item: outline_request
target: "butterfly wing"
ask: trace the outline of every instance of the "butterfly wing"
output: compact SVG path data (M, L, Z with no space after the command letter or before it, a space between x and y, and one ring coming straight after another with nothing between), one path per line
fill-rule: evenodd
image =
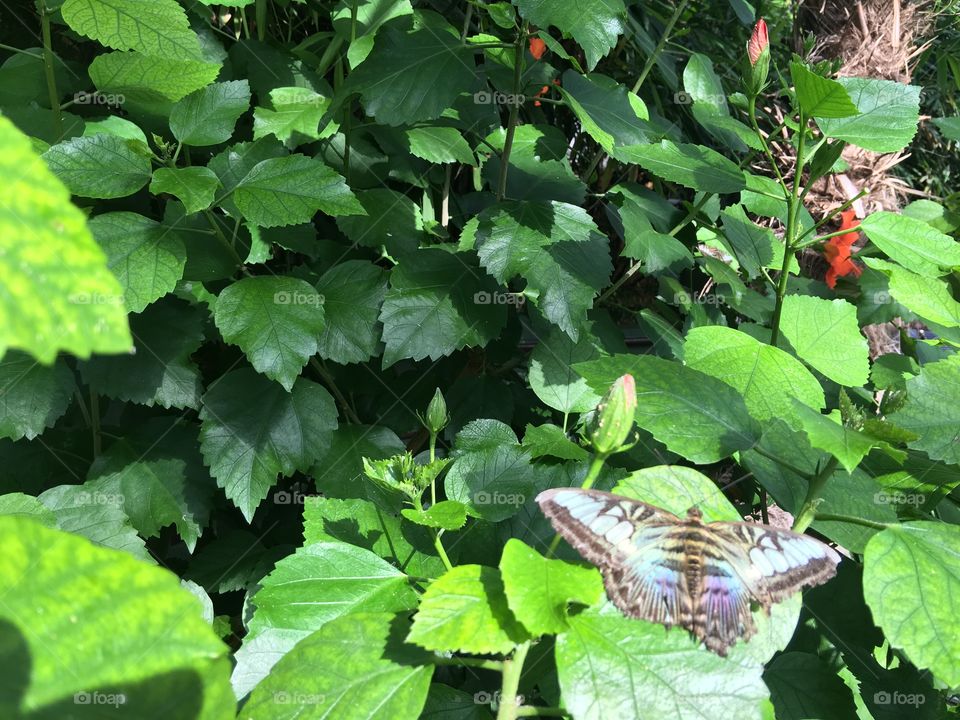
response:
M675 515L641 502L604 492L571 488L557 488L538 494L537 501L556 529L581 555L601 570L608 597L625 614L670 626L676 624L685 625L692 612L687 581L682 571L682 558L675 553L664 551L672 528L680 521Z

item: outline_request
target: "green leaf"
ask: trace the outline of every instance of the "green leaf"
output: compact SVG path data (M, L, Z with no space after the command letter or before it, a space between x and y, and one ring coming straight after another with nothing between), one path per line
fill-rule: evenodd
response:
M393 513L383 511L373 502L362 499L341 499L321 496L307 498L304 507L304 545L320 542L343 542L369 550L404 572L421 577L437 577L447 570L433 545L431 533L411 525ZM360 427L351 425L340 429L338 433ZM335 453L337 442L330 445Z
M960 303L953 296L949 285L942 280L923 276L909 271L897 265L872 258L864 258L869 267L879 270L889 276L889 290L894 299L924 319L946 327L960 327Z
M955 354L947 358L924 366L919 374L906 380L908 398L906 404L888 418L896 425L919 435L918 439L909 443L909 447L924 451L930 458L951 464L960 464L960 445L958 441L960 424L960 406L957 389L960 385L960 355Z
M656 230L648 216L648 209L636 201L636 196L621 189L623 199L619 209L620 219L623 225L624 247L622 252L623 256L642 261L647 272L654 273L664 270L676 272L693 266L693 256L687 247L673 236Z
M829 717L836 720L856 720L858 717L851 692L835 669L815 655L799 652L788 652L777 657L769 665L764 673L764 679L770 690L778 720L799 720L816 717Z
M208 208L213 204L216 190L220 183L215 173L207 167L196 166L180 168L158 168L154 173L149 188L151 193L157 195L164 193L171 194L182 202L188 215Z
M0 517L0 585L6 589L0 611L3 620L9 689L23 688L18 708L5 704L10 718L31 716L93 718L93 712L83 712L83 695L90 701L91 693L122 698L122 705L100 705L95 711L154 719L168 712L168 707L157 699L175 697L179 707L193 707L193 717L222 719L234 701L228 683L227 647L211 631L194 596L181 588L175 574L134 559L127 554L93 546L82 538L42 526L26 518Z
M565 203L503 202L492 206L480 214L476 238L476 245L481 263L488 272L504 284L518 274L527 280L527 294L535 296L534 302L547 319L559 326L574 340L578 339L594 297L608 281L611 269L607 240L598 230L589 214L581 208Z
M692 328L688 333L684 345L684 362L689 367L717 378L740 392L751 415L762 422L777 417L788 419L798 416L791 399L796 398L806 405L817 410L823 408L825 400L821 384L797 359L780 349L758 341L742 331L720 326Z
M632 473L618 482L612 491L662 508L680 517L684 517L688 509L695 507L700 508L706 522L741 522L742 517L714 481L695 469L677 465L663 465L641 469Z
M363 208L339 174L321 162L300 154L264 160L253 167L235 188L233 198L239 210L248 221L264 227L276 227L310 222L316 212L321 210L328 215L364 214Z
M446 500L433 505L427 511L420 511L406 507L401 512L404 517L418 525L452 531L458 530L466 524L466 508L461 502Z
M357 191L357 197L365 213L337 218L337 225L351 242L380 250L383 245L392 256L396 257L416 250L426 237L420 210L415 202L401 193L387 188L377 188Z
M643 145L652 142L659 134L646 122L649 118L642 99L611 78L598 74L583 75L568 69L564 74L560 92L582 124L585 131L609 154L620 160L618 149L623 146Z
M808 117L827 118L844 118L858 115L859 111L842 83L821 76L811 71L802 63L794 61L790 65L790 73L795 86L796 96L800 108Z
M219 144L227 141L232 137L236 121L249 109L250 97L250 88L247 79L210 84L194 91L179 100L172 108L170 114L170 128L175 138L186 145L198 147Z
M242 716L248 720L320 720L324 718L362 718L366 720L395 720L402 717L418 717L427 696L434 667L425 663L430 659L401 644L406 623L392 615L380 613L356 613L333 621L303 640L276 665L270 674L255 690L243 708ZM325 672L317 672L317 668L330 668Z
M431 163L445 164L457 162L467 165L476 165L476 160L470 146L457 129L450 127L419 127L404 131L412 154Z
M671 450L696 463L712 463L753 446L760 437L760 425L750 416L741 394L719 380L670 360L649 356L615 355L610 357L575 365L574 369L582 375L593 390L602 393L619 377L627 373L632 374L636 381L638 402L636 422Z
M44 366L26 354L18 351L11 351L0 359L0 436L16 441L24 437L31 440L53 425L68 409L75 387L73 374L63 360L57 359L51 366Z
M848 472L853 472L863 458L877 445L886 445L870 437L845 426L804 404L794 401L795 419L792 424L805 432L810 443L815 448L827 452L834 456Z
M511 428L503 423L493 420L477 420L470 423L456 435L454 461L443 481L447 497L467 505L471 514L492 522L499 522L516 514L520 509L540 488L526 452L521 448Z
M921 220L889 212L876 212L864 219L860 227L872 242L891 258L909 270L924 276L933 278L945 274L944 268L960 267L960 243Z
M149 56L136 52L117 51L96 56L88 68L89 76L101 93L123 95L126 100L147 103L166 103L175 102L214 81L220 70L220 64L195 59Z
M509 607L514 616L532 636L561 633L569 629L567 605L571 602L587 606L593 605L603 597L604 590L600 575L596 568L574 565L561 560L545 558L520 540L510 539L505 546L500 561L500 570Z
M199 369L190 358L204 341L203 324L205 319L197 308L189 306L179 300L169 298L148 307L141 314L130 316L131 330L135 340L134 354L95 357L80 366L83 378L93 391L103 396L141 404L151 407L158 405L165 408L199 408L202 385Z
M175 0L154 0L146 5L128 0L65 0L61 7L63 19L74 31L113 49L139 51L147 55L196 58L201 57L200 44L196 35L190 28L186 12Z
M166 419L156 418L139 426L130 434L115 443L95 459L87 475L87 481L82 487L93 496L122 498L122 508L140 535L146 538L159 537L162 528L174 525L191 554L207 522L215 489L203 464L197 444L196 426L179 423L172 426Z
M664 179L699 191L724 194L742 191L746 186L745 174L735 163L709 148L700 145L686 144L677 145L667 139L655 144L632 147L622 152L625 161L636 163Z
M242 697L270 673L272 667L301 640L335 619L361 612L393 612L414 609L417 599L404 574L367 550L340 542L318 542L306 545L278 562L274 570L259 582L260 587L250 599L254 609L243 644L236 655L237 663L232 680L236 693Z
M214 319L226 342L239 346L257 371L278 382L289 392L302 369L319 348L319 337L324 328L323 297L306 281L284 276L260 276L244 278L230 285L222 291L217 300Z
M584 50L586 57L588 70L592 70L597 64L616 44L620 35L625 32L626 9L622 0L583 0L577 5L551 2L550 0L514 0L522 17L528 22L545 29L551 25L573 38Z
M526 639L526 634L509 609L498 569L477 565L462 565L453 568L429 585L420 602L407 641L433 651L458 651L477 654L507 653Z
M778 267L782 266L783 246L775 237L770 229L758 226L747 217L741 205L736 205L720 213L723 220L723 234L720 238L723 243L734 255L751 279L758 277L763 269L774 265Z
M578 206L583 204L587 187L574 172L566 155L568 151L563 133L556 128L543 125L520 125L514 132L505 189L505 197L512 200L534 202L560 202ZM495 150L494 154L484 162L482 172L491 189L498 187L501 170L501 161L507 133L505 128L498 128L487 136L485 146Z
M320 123L331 103L330 99L308 88L296 87L279 87L271 89L269 96L272 108L257 107L254 111L254 120L253 135L255 140L268 135L273 135L283 142L296 141L292 144L301 144L327 136L336 131L336 125L325 127L321 132Z
M505 305L479 304L475 298L489 297L496 289L494 284L476 265L471 257L463 253L451 253L441 249L423 249L405 256L391 272L390 283L380 314L385 346L382 365L386 368L403 358L436 360L464 347L482 346L497 336L504 324L506 312Z
M949 140L960 142L960 117L945 117L943 118L934 118L933 121L942 134Z
M828 378L842 385L856 387L866 384L869 371L868 344L860 332L856 314L856 307L843 300L837 299L831 301L811 296L791 295L784 297L781 321L781 332L790 343L799 358Z
M369 485L365 478L362 458L383 459L405 452L406 447L393 431L381 426L342 425L331 434L329 447L324 449L310 473L317 479L317 487L327 496L345 498L367 498ZM399 506L387 505L395 513L399 511ZM376 501L384 499L371 494L370 499Z
M560 427L550 424L545 424L538 426L527 424L522 443L523 448L529 453L531 458L537 458L546 456L578 461L587 459L590 453L569 439L566 434Z
M151 170L148 150L137 141L131 141L114 135L99 134L88 137L76 137L53 146L42 155L44 159L54 173L74 195L97 198L115 198L128 196L141 188L150 180Z
M935 521L916 521L893 526L871 538L864 555L864 596L874 618L893 647L904 650L912 662L920 668L927 668L942 682L949 686L960 685L960 656L956 651L956 639L960 630L952 598L960 595L960 528Z
M474 51L460 42L458 36L444 28L425 28L406 33L394 27L388 27L378 34L372 52L349 76L349 89L360 93L362 103L367 114L374 117L378 123L394 126L438 118L451 105L460 93L472 90L476 83Z
M186 250L179 235L151 219L135 213L125 211L104 213L95 217L88 224L94 236L107 255L109 268L119 280L123 287L125 305L132 312L141 312L151 303L173 290L183 274L186 261Z
M573 368L573 364L596 359L603 355L592 337L586 335L576 343L558 329L552 329L548 336L540 341L531 353L528 379L531 389L544 404L553 409L566 414L590 411L599 403L603 393L594 392L587 383Z
M743 720L761 720L761 706L769 694L761 678L762 665L752 661L721 658L715 654L702 651L682 627L666 631L662 626L625 617L609 606L603 610L589 610L570 619L571 630L558 636L556 648L557 670L565 708L578 720L606 720L617 717L661 717L676 720L714 720L719 717Z
M298 379L289 394L282 387L249 369L239 369L224 375L212 385L202 399L201 452L218 484L249 521L279 474L287 476L298 470L304 472L316 461L329 443L330 433L336 426L337 412L333 400L323 387L302 378Z
M349 2L341 1L330 16L336 34L345 41L349 41L347 56L351 67L356 67L365 60L373 48L376 34L382 25L395 18L414 14L409 0L375 0L361 5L353 5Z
M69 192L31 148L30 140L16 129L6 118L0 117L0 176L4 189L0 203L0 274L4 278L0 294L0 358L9 347L25 350L46 364L52 364L58 351L67 351L85 359L93 352L126 352L132 344L127 326L126 314L120 303L121 287L107 268L104 256L87 229L83 213L70 202Z
M849 77L837 80L847 91L861 114L849 117L832 119L824 118L816 121L826 136L842 139L871 151L882 153L896 152L909 145L916 133L919 119L920 87L887 80Z
M56 527L56 515L47 508L35 497L22 493L9 493L0 496L0 516L14 516L33 519L46 527Z
M377 354L380 341L381 327L378 318L387 289L387 276L383 270L370 262L359 260L350 260L334 266L321 275L315 286L324 299L323 306L325 325L318 341L318 350L321 357L342 364L365 362Z
M683 89L692 101L699 106L707 108L717 114L724 116L729 114L726 97L720 77L716 73L709 57L700 53L693 53L683 72Z

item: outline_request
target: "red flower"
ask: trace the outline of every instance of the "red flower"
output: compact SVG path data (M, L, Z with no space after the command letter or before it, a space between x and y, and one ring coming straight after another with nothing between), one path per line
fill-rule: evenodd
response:
M763 51L769 46L768 32L766 22L761 17L756 24L748 44L748 54L751 66L755 66L760 58Z
M529 46L529 51L535 60L540 60L545 53L547 49L546 43L541 39L536 37L530 39Z
M859 237L859 232L849 232L829 239L824 246L824 254L830 266L826 274L826 283L831 289L835 288L837 279L844 276L851 275L859 277L862 271L851 259L850 255L852 247ZM855 218L855 211L851 209L841 212L842 221L839 230L853 230L861 224Z

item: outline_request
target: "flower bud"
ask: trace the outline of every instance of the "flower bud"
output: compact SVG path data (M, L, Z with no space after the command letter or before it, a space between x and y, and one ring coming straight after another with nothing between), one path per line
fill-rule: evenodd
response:
M449 422L449 418L445 401L438 387L433 397L428 405L424 420L424 424L428 431L435 434L439 433Z
M761 18L756 24L747 45L747 51L748 67L745 74L745 78L748 92L751 96L757 96L762 90L766 83L769 70L770 56L768 32L766 22Z
M609 455L622 449L633 427L637 402L635 382L632 375L626 374L615 381L597 407L588 429L588 437L595 451L601 455Z

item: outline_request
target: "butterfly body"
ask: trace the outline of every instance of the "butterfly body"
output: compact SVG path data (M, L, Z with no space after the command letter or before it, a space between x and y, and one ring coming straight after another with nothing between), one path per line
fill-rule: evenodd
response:
M693 507L683 519L659 508L632 499L600 491L560 488L542 492L536 499L557 530L585 558L600 568L608 597L626 615L666 625L684 627L711 650L721 655L742 636L747 641L755 632L750 603L755 601L768 612L772 604L787 598L803 586L819 584L833 576L840 558L833 549L807 536L752 523L728 522L704 523L699 510Z

